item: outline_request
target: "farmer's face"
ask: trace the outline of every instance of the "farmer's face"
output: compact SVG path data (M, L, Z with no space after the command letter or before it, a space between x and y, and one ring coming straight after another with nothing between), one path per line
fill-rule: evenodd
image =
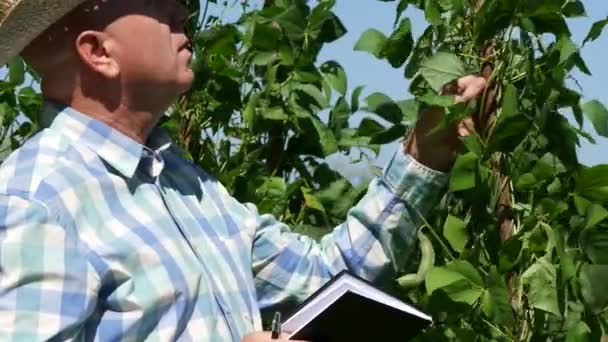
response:
M114 57L120 69L120 77L124 86L141 92L152 89L169 92L182 93L189 88L193 80L193 73L189 67L191 53L188 49L188 41L183 29L183 25L188 16L187 10L176 0L123 0L117 1L105 0L109 5L114 6L113 11L118 11L115 19L104 30L114 42ZM156 91L147 94L147 96L155 96Z

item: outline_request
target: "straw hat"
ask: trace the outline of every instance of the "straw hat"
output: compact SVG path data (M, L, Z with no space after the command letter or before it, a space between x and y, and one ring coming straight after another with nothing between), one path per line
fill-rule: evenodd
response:
M27 45L48 28L80 4L86 0L0 0L0 67L19 54Z

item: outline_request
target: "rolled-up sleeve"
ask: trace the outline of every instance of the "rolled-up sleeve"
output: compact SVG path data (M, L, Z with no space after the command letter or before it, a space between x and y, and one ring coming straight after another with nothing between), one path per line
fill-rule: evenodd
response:
M75 237L52 217L44 205L18 196L0 195L0 341L37 341L53 339L64 340L76 339L83 332L82 325L94 311L96 303L96 295L99 285L99 278L87 259L86 252Z
M415 243L415 233L421 222L420 218L432 208L444 191L448 178L446 174L427 168L408 155L398 151L393 156L380 177L375 178L370 184L366 194L349 212L345 221L318 242L308 237L291 232L289 227L269 215L259 215L253 248L253 268L260 306L265 308L286 302L300 301L309 296L334 275L345 269L372 281L400 270L408 260Z

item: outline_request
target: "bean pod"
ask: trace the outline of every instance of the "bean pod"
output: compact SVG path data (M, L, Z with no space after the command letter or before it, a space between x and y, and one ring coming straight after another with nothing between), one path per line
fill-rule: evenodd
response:
M432 243L428 237L424 233L420 232L418 234L419 245L421 256L420 263L417 272L411 274L407 274L397 279L397 281L401 288L408 289L419 286L424 280L428 271L434 266L435 262L435 254Z

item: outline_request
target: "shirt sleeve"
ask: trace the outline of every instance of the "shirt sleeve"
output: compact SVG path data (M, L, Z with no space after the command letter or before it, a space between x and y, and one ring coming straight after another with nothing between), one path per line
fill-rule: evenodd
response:
M39 341L52 339L63 340L76 339L83 332L82 325L94 310L99 282L97 275L87 260L86 254L78 242L66 228L59 225L55 219L51 218L46 207L39 203L18 197L0 194L0 341Z
M291 232L289 228L269 215L259 215L256 233L254 237L252 258L254 278L259 304L262 309L285 303L303 301L333 276L345 269L372 281L401 269L407 261L415 243L415 233L420 224L421 215L425 215L435 204L446 186L448 176L424 166L408 155L398 150L393 156L381 176L374 179L369 186L366 194L355 207L350 210L345 221L318 242L308 237Z

